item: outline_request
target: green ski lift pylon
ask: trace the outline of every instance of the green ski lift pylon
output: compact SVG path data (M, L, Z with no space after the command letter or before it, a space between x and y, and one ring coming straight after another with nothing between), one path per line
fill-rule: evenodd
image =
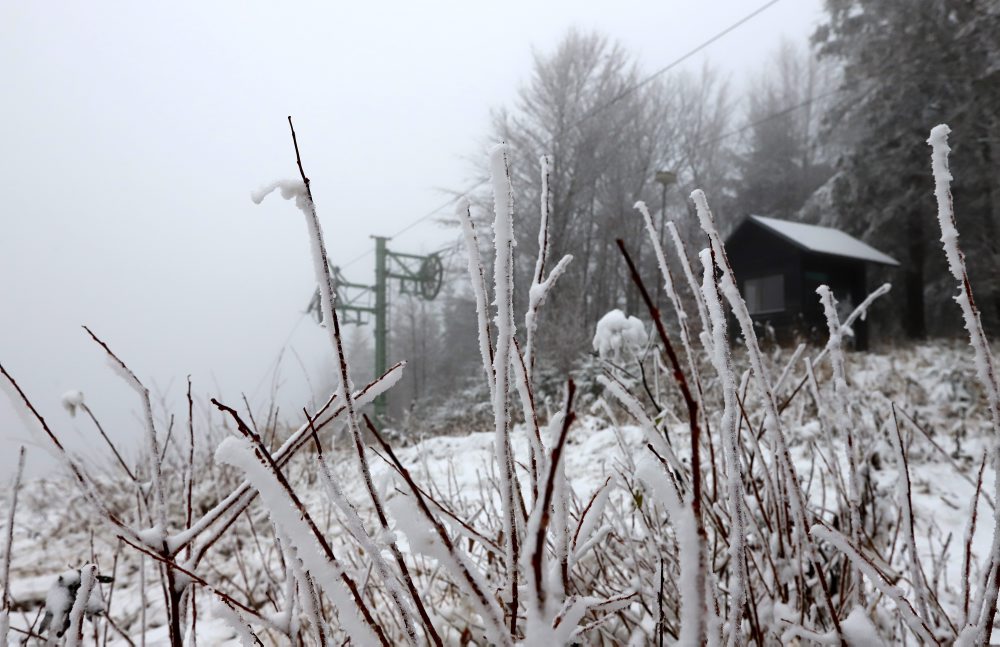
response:
M344 323L362 325L368 323L373 315L375 326L375 344L374 373L376 377L385 373L388 367L388 301L390 280L398 280L400 293L413 295L428 301L433 300L439 293L443 283L444 268L440 254L418 255L395 252L387 248L388 237L372 236L375 241L375 285L348 282L337 265L328 267L334 280L336 310ZM319 324L323 324L319 290L317 288L307 308ZM381 394L374 400L374 412L377 420L384 420L386 409L386 394Z

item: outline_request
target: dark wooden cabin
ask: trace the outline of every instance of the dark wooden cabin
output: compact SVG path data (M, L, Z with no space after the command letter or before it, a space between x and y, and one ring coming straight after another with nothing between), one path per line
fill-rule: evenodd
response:
M751 215L744 219L727 239L726 248L741 293L755 322L773 328L779 341L786 342L797 338L823 342L828 336L828 328L816 289L824 283L831 288L838 302L838 310L843 320L868 294L867 265L872 264L899 266L896 260L861 241L837 229ZM859 320L854 325L854 348L867 349L868 335L866 322Z

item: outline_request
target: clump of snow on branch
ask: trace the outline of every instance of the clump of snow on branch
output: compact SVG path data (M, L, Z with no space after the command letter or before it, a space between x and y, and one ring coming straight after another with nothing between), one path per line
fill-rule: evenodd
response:
M77 408L81 406L85 400L82 392L78 390L69 390L62 395L61 400L61 404L71 416L75 416Z
M301 180L295 179L288 179L284 180L277 180L256 190L251 193L251 199L255 204L259 204L270 194L275 191L279 192L282 198L286 200L295 200L297 208L303 211L308 210L308 196L305 184Z
M628 316L619 309L615 309L605 314L598 322L592 344L595 351L597 351L601 358L616 362L625 359L631 359L640 353L648 338L644 325L641 320L634 316Z

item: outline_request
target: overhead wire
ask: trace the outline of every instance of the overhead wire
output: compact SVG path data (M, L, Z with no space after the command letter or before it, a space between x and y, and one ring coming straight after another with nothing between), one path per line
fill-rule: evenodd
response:
M660 68L624 89L606 102L590 109L573 122L572 126L577 126L620 101L713 44L730 33L746 24L779 2L781 0L769 0L738 20ZM487 183L487 179L482 179L421 215L391 235L390 239L398 237L431 218L449 206L455 204L461 197L474 191ZM370 248L340 265L341 269L349 268L372 254L374 249ZM305 315L302 315L295 323L282 347L282 351L287 346ZM742 131L735 131L722 136L727 137ZM756 124L744 126L744 130Z
M572 123L570 127L577 126L610 107L710 46L733 31L741 27L782 0L769 0L738 20L668 63L624 89L606 102L590 109ZM483 179L418 217L390 236L391 239L400 236L459 200L461 196L471 193L485 184L487 180ZM373 249L369 249L339 266L343 269L350 267L373 253Z

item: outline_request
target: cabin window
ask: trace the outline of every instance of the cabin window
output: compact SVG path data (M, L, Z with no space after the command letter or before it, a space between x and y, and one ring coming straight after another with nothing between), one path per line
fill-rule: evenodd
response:
M744 299L751 315L781 312L785 309L784 294L784 276L780 274L767 276L753 279L749 279L744 282Z

